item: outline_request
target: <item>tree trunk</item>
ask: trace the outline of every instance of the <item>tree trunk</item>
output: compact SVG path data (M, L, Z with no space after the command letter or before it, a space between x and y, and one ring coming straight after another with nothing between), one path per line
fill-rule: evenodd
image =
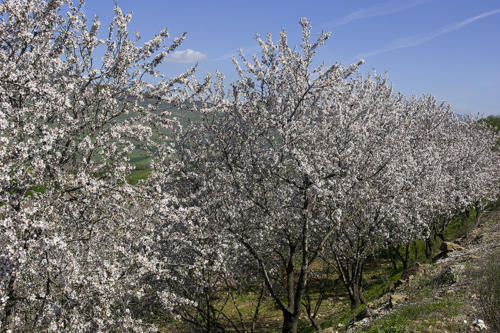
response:
M403 269L406 271L408 269L410 258L410 245L408 242L405 247L405 259L403 261Z
M3 326L1 328L1 332L9 332L10 330L10 326L13 314L14 314L14 310L16 295L15 297L14 285L16 277L14 273L10 278L7 287L7 294L9 298L7 300L4 310L5 317L3 322Z
M288 312L283 312L283 318L284 318L282 330L283 333L296 333L299 320L299 315L297 314L291 314Z
M259 295L257 303L251 325L251 333L257 332L256 331L256 325L259 313L259 310L262 303L262 301L264 294L265 289L265 285L263 282L261 288Z
M350 302L351 310L355 310L356 309L361 305L361 299L360 301L359 297L352 293L349 293Z
M361 304L365 304L366 303L364 298L362 294L362 289L359 282L359 284L355 283L354 283L352 285L347 288L351 304L351 310L354 310L358 308Z
M314 307L314 311L312 308L312 301L308 291L306 290L305 302L303 304L305 308L307 316L310 321L312 325L317 331L321 331L321 327L317 321L316 316L320 307L324 297L325 297L324 292L323 285L322 282L319 291L320 295Z
M321 332L321 327L315 318L315 316L311 316L308 312L308 318L311 324L315 329L315 330L319 332L320 330Z
M467 210L461 214L461 226L464 227L467 223L467 219L469 216L469 210Z
M389 255L394 272L395 271L399 270L398 269L397 264L397 257L394 255L392 250L390 248L389 251Z
M335 256L336 266L337 271L339 274L342 282L346 288L351 302L351 307L352 311L361 305L366 303L363 297L362 292L362 280L363 274L364 262L360 260L352 262L347 261L343 263L339 258Z
M481 205L476 204L475 207L475 212L474 227L478 226L480 221L481 213L482 215L482 210L480 206Z
M409 257L409 245L408 243L405 247L405 254L404 256L402 255L397 247L392 247L392 250L401 261L403 265L403 270L406 271L408 267Z
M208 293L208 290L205 289L204 294L205 292L206 304L206 331L207 333L211 332L211 324L212 326L211 320L210 301Z
M429 259L432 255L432 238L430 237L426 239L426 243L425 254L427 259Z
M319 324L316 320L315 318L310 318L311 322L314 327L318 332L322 330L320 325Z

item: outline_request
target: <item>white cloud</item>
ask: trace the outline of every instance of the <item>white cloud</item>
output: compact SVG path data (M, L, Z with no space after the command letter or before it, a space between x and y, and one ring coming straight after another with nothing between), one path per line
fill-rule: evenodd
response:
M346 24L350 22L367 18L377 17L391 14L410 9L411 8L426 3L432 0L412 0L414 1L393 2L389 2L378 4L374 6L361 9L351 13L343 17L330 22L327 26L338 26Z
M453 24L442 28L429 34L425 35L413 35L401 38L395 39L385 47L381 49L364 53L357 56L364 58L384 53L403 48L412 47L424 43L444 34L448 33L463 27L473 22L492 15L500 13L500 8L474 16L470 18Z
M198 51L196 51L189 49L185 49L187 50L176 50L168 55L165 59L170 62L179 63L194 63L207 58L207 55L204 54Z

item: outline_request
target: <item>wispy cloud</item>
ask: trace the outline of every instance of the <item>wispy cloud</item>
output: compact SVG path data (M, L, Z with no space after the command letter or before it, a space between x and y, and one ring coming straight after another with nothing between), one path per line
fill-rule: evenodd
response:
M229 52L219 57L212 59L215 61L221 61L228 60L232 59L232 57L237 55L237 54L236 50L235 52L229 53Z
M169 62L180 63L194 63L207 58L207 56L199 51L195 51L190 49L185 49L187 50L177 50L168 55L165 59Z
M385 47L378 50L367 52L357 56L361 58L365 58L399 49L404 48L412 47L426 42L445 34L461 28L471 23L489 16L494 15L500 13L500 8L499 8L475 16L467 19L442 28L429 34L425 35L420 34L418 35L413 35L401 38L395 39Z
M345 16L330 22L325 25L331 27L343 25L353 21L369 18L383 16L407 10L425 3L432 0L414 0L410 1L386 2L369 7L360 9Z
M470 107L463 105L453 105L453 108L456 113L463 114L471 114L472 110Z
M245 56L251 56L254 54L259 54L261 49L259 45L255 45L257 46L251 46L243 48L241 48ZM213 59L215 61L220 61L229 60L233 58L234 57L239 58L239 52L240 51L236 50L232 52L229 52L217 58Z

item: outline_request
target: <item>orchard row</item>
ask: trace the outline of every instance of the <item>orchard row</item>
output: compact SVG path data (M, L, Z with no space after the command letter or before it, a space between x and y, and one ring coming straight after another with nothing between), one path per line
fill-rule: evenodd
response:
M319 262L330 263L347 289L353 309L364 302L362 290L363 268L368 257L383 249L408 245L416 240L442 236L447 225L453 219L474 209L477 214L499 194L500 156L494 147L498 137L483 123L471 117L457 115L430 96L408 98L394 91L385 77L375 73L365 78L357 69L362 63L313 67L315 51L331 36L326 32L311 40L310 22L301 18L302 44L291 48L283 31L278 41L257 38L262 53L250 61L242 53L234 63L240 79L224 87L222 73L198 82L192 70L170 79L157 70L164 59L182 43L184 35L167 44L167 29L145 42L130 36L127 27L131 17L117 8L106 39L99 38L99 20L87 21L80 4L67 1L4 0L0 5L0 322L3 331L145 331L157 329L142 313L150 307L208 331L220 331L217 292L233 288L263 296L270 297L283 315L283 332L295 332ZM151 156L151 176L133 186L125 180L134 167L128 157L138 144ZM180 125L164 105L174 105L196 114L197 121ZM234 323L232 329L251 332L255 327Z

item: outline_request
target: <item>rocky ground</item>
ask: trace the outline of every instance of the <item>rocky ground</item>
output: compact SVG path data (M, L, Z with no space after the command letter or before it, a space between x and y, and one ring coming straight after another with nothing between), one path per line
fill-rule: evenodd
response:
M346 327L342 324L327 329L322 332L458 332L471 332L478 331L495 332L487 327L488 323L483 323L480 313L476 288L477 282L477 270L494 255L498 256L500 252L500 206L485 212L479 225L464 236L455 240L451 243L444 243L440 246L442 252L435 256L433 262L428 264L417 264L402 275L400 280L390 286L388 292L381 297L368 304L367 309L358 315L355 321Z

